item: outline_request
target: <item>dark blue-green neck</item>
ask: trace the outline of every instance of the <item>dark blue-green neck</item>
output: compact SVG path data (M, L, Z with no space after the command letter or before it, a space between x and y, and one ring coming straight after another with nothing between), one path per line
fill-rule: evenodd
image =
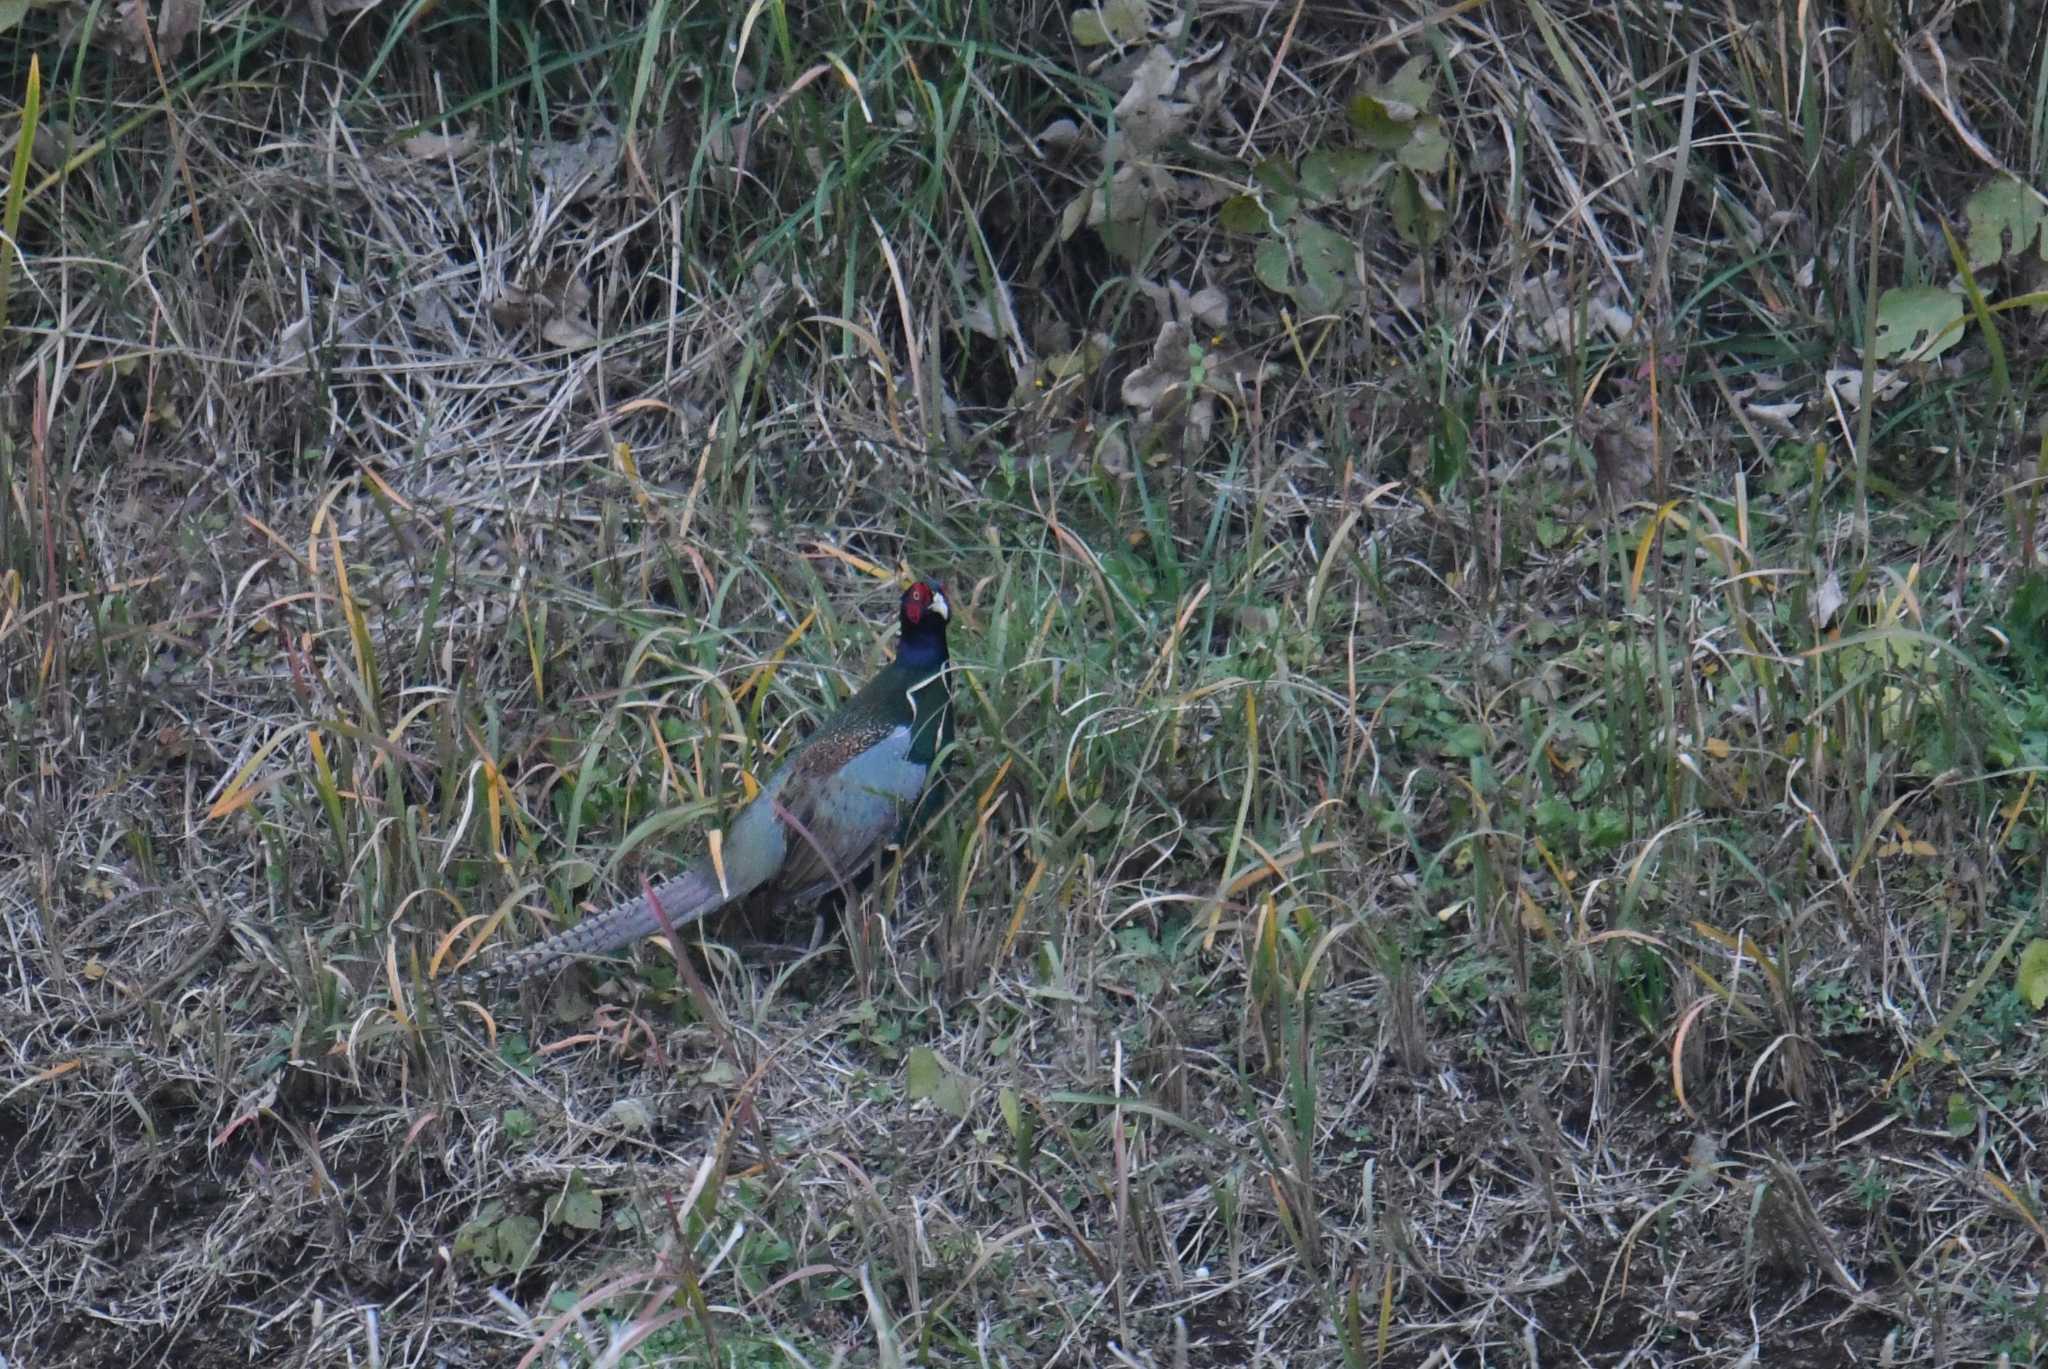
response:
M906 593L900 624L896 656L886 672L893 677L898 717L909 722L913 730L910 760L928 767L950 739L950 680L947 672L948 654L945 615L930 604L935 592L921 585Z
M905 637L891 669L900 680L913 731L910 758L914 763L929 766L951 738L950 711L950 681L947 671L947 651L942 637L935 641Z
M914 671L934 671L946 665L948 655L947 646L943 635L928 633L906 633L899 642L896 660L899 665Z

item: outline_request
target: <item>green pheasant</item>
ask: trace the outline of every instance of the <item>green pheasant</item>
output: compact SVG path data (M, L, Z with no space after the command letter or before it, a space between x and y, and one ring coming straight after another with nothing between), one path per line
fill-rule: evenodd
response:
M900 596L900 637L894 658L786 759L729 825L717 867L707 858L651 890L670 926L682 926L748 896L775 904L807 902L854 884L889 842L908 832L928 808L926 783L951 735L946 600L938 583L918 582ZM469 991L488 981L515 982L546 972L575 957L605 953L662 930L662 920L644 893L457 979L458 990Z

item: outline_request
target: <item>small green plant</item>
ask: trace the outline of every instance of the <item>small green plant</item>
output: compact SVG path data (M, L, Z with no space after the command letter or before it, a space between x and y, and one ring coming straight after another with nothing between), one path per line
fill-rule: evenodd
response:
M532 1215L511 1210L505 1201L494 1199L485 1203L476 1216L457 1231L453 1243L454 1253L474 1260L486 1277L523 1273L537 1254L544 1231L543 1223Z
M1890 1179L1875 1161L1866 1161L1861 1165L1845 1162L1840 1168L1840 1173L1856 1202L1867 1212L1875 1213L1883 1209L1894 1197L1895 1187Z
M1449 220L1437 188L1449 160L1450 146L1440 117L1429 111L1437 93L1428 75L1432 59L1416 56L1384 83L1373 83L1346 107L1354 142L1310 151L1297 162L1265 161L1252 168L1252 188L1224 202L1218 220L1227 231L1258 239L1254 264L1259 281L1309 313L1328 313L1351 305L1357 289L1354 239L1327 225L1319 211L1360 209L1380 197L1401 239L1425 247L1441 236Z

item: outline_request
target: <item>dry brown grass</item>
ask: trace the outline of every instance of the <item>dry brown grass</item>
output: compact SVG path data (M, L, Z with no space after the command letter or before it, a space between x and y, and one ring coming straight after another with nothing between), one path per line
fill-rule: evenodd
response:
M1979 664L2032 560L2033 325L2011 322L2003 387L1978 334L1871 416L1829 400L1824 370L1865 371L1863 286L1948 280L1939 231L1999 162L2042 185L2039 15L1917 11L1897 30L1855 6L1708 13L1613 5L1201 6L1104 63L1056 11L848 14L764 10L738 64L690 10L642 56L637 13L526 15L527 54L485 52L486 12L334 15L326 42L271 35L244 9L214 16L158 79L99 43L44 105L103 149L29 199L13 293L0 473L0 1356L8 1365L817 1364L1956 1365L2043 1357L2042 1036L2009 984L2043 875L2027 683ZM816 952L789 951L811 928L714 925L680 978L661 949L478 1005L438 1004L423 982L478 935L521 940L690 856L742 783L879 660L896 569L949 577L964 729L947 812ZM1346 142L1345 100L1422 55L1452 163L1411 183L1444 202L1444 236L1418 250L1376 188L1322 199L1253 172ZM1358 247L1335 310L1260 283L1258 254L1301 226L1230 230L1224 200L1260 186ZM1075 233L1060 216L1122 159L1141 175ZM1128 83L1156 47L1178 85L1133 104ZM1114 251L1142 200L1161 236L1134 261ZM474 97L445 139L415 127Z

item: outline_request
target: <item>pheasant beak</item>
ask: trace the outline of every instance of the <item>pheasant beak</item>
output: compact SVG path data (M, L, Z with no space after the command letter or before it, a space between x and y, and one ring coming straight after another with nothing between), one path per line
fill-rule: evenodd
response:
M949 619L949 607L943 593L934 588L928 609L943 621Z

